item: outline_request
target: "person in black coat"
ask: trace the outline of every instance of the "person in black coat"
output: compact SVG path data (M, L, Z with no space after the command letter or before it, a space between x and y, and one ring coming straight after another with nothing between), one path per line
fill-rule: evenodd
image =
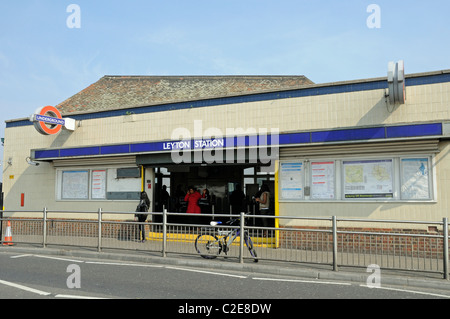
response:
M137 207L135 217L136 217L138 222L143 224L139 224L139 230L138 239L141 243L145 241L145 226L143 223L146 221L148 214L143 214L144 212L148 212L150 204L150 201L146 192L141 192L139 205Z

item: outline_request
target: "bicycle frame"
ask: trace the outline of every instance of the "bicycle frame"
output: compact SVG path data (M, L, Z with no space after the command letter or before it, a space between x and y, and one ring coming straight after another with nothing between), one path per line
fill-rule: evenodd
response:
M228 231L221 231L219 230L217 231L219 236L220 236L219 241L222 241L222 243L225 247L229 247L240 234L240 229L232 229ZM229 238L228 239L228 240L225 239Z
M222 251L227 255L229 249L237 237L241 235L241 228L235 228L232 222L230 222L230 228L227 227L227 230L223 230L215 228L209 230L213 232L213 233L200 234L197 238L195 242L195 247L197 252L204 258L209 259L213 259L217 257ZM258 262L257 256L250 236L246 230L244 230L243 238L241 238L241 244L245 244L253 257L255 262ZM210 222L211 226L216 226L222 224L222 222ZM217 251L217 254L210 254L211 249L213 251ZM202 241L202 237L206 236L205 241ZM202 254L203 247L205 250L205 254ZM241 250L240 254L242 259L242 250ZM216 240L212 240L213 237ZM243 249L242 245L240 249Z

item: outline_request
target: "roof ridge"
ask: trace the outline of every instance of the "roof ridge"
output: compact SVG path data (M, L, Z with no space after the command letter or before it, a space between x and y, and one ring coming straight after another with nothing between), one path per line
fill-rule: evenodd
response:
M225 78L223 79L230 78L304 78L308 78L304 75L105 75L101 78L118 78L122 79L133 78L175 78L173 79L180 78L180 79L187 78Z

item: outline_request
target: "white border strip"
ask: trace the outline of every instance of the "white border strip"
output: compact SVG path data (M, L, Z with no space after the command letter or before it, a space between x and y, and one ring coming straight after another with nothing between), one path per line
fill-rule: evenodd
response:
M6 285L12 287L22 290L30 292L35 294L47 296L51 294L51 293L31 288L18 284L2 280L0 280L0 284Z
M323 281L315 280L317 281L310 280L306 280L288 279L284 279L268 278L254 277L253 280L268 281L288 282L301 283L321 284L333 285L350 286L352 285L349 283L333 282Z
M238 278L244 279L242 278L248 278L248 276L237 275L233 275L229 274L221 273L206 271L199 270L193 269L182 268L176 267L167 266L164 268L169 269L179 270L192 272L209 274L214 275L224 276Z
M373 287L365 285L361 285L359 286L371 289L378 289L394 291L409 293L416 294L426 295L433 296L437 297L450 299L450 296L448 295L439 294L423 292L421 291L417 291L404 289L385 287Z

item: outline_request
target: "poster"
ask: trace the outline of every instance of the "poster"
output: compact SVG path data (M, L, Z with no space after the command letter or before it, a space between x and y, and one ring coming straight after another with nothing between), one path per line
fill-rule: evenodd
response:
M402 174L402 178L401 195L402 199L430 199L429 178L429 163L428 158L410 158L401 160Z
M279 175L281 199L296 199L298 200L303 199L303 181L304 167L303 162L299 162L295 163L281 163Z
M335 199L335 165L334 161L323 162L311 162L311 199Z
M89 176L89 171L64 171L62 174L62 199L88 199L88 190L89 186L88 182Z
M92 199L105 199L106 197L106 170L93 170L92 173L92 178L91 195Z
M366 198L393 198L393 176L392 174L393 160L366 160L362 161L343 161L344 189L345 198L353 198L357 199Z

